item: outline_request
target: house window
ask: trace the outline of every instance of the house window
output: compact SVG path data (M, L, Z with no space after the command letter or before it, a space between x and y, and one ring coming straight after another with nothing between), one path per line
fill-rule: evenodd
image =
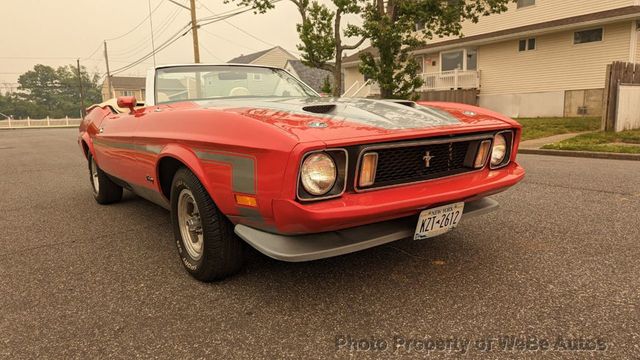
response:
M467 65L466 70L477 70L477 50L475 49L468 49L467 52Z
M441 70L443 71L464 70L464 50L460 50L456 51L444 53L441 54L442 59L441 64Z
M134 96L134 91L130 90L123 90L122 92L122 96Z
M527 39L523 39L519 41L519 51L522 52L526 51L535 50L536 48L536 39L534 38L531 38Z
M517 3L517 8L522 8L531 6L535 5L535 0L518 0Z
M594 29L575 32L574 35L574 44L580 44L594 42L598 42L603 40L603 28L597 28L599 29Z
M424 73L424 60L422 56L418 56L414 57L414 59L415 62L418 66L418 72L420 73Z

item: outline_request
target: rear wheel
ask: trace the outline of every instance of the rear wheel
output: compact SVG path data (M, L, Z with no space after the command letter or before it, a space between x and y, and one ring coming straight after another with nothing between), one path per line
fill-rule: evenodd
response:
M233 225L217 208L206 190L197 178L188 169L182 168L175 175L172 183L171 196L171 216L175 239L179 254L183 264L189 273L198 280L208 282L221 279L235 273L241 268L243 262L242 241L233 233Z
M90 180L95 200L100 204L109 204L117 202L121 200L123 191L122 187L114 183L108 176L108 175L99 168L92 155L89 155L89 170Z

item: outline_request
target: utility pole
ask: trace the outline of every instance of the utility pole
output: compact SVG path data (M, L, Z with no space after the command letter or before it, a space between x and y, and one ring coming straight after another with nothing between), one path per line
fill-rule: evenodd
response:
M111 97L115 97L114 91L113 90L112 81L110 73L109 62L108 57L107 44L105 40L104 42L104 53L106 65L107 75L108 87L109 93Z
M194 59L194 63L200 63L199 45L198 36L198 28L196 16L196 11L195 0L190 0L190 8L174 0L167 0L170 2L178 6L190 11L191 15L191 27L193 39Z
M190 0L191 23L192 27L193 46L194 50L194 63L200 63L199 45L198 34L197 28L198 28L196 17L196 11L195 0Z
M77 61L77 66L79 82L80 99L81 107L81 117L83 121L85 116L84 95L82 81L82 76L80 64L80 60L78 58Z

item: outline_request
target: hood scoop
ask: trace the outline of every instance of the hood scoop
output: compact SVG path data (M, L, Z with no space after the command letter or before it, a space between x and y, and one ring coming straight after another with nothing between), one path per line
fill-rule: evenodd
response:
M416 107L416 103L412 101L406 100L399 100L389 99L385 99L385 101L387 101L402 105L404 105L409 107L414 108Z
M310 105L302 107L303 110L309 112L319 114L327 114L332 113L336 109L336 105L334 104L318 104L316 105Z

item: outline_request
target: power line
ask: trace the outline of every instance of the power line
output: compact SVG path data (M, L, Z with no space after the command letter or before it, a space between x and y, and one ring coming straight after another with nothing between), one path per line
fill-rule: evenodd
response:
M259 51L259 49L254 48L246 46L224 37L207 30L208 29L201 28L204 32L212 36L232 44L239 46L248 50L255 51Z
M224 22L231 26L249 36L267 45L272 46L278 46L276 45L263 40L252 34L237 26L230 22L226 20Z
M133 32L145 23L153 13L158 10L159 7L163 4L165 0L161 0L158 4L150 13L147 17L146 17L139 23L133 28L127 32L119 36L113 38L107 39L104 40L106 41L112 41L120 39L132 33Z
M92 54L82 59L85 60L90 59L102 48L102 44L101 44L91 53Z
M201 46L205 51L206 52L214 58L221 62L226 62L220 58L216 55L205 46L202 44L200 44L200 48Z
M191 22L190 22L154 50L128 65L122 67L111 72L112 75L128 70L140 64L166 48L190 32ZM249 11L253 10L253 8L248 6L238 10L208 17L201 19L197 19L196 24L200 27L205 26L217 22L222 21ZM277 2L281 0L274 0L273 3ZM204 21L204 24L199 22Z
M126 49L122 51L112 53L114 54L113 58L118 58L129 57L139 53L145 50L144 45L148 43L150 39L150 36L146 36L145 38ZM179 15L180 9L175 9L175 11L162 21L160 25L155 32L155 37L158 38L164 34L168 30L170 26L173 22Z
M230 26L240 31L248 36L269 46L279 46L264 40L253 34L237 26L229 21L225 19L223 21ZM213 11L206 6L202 1L198 1L201 6L206 10L213 15L216 15ZM272 1L272 3L275 3L279 1L279 0L275 1ZM286 49L290 52L291 50Z
M152 57L153 55L158 53L163 50L167 47L175 42L182 37L186 35L189 31L183 32L186 30L192 25L189 23L182 28L176 33L166 41L155 49L155 51L153 50L149 53L145 55L141 58L125 66L115 70L111 73L114 74L119 73L130 69L135 66Z
M253 8L251 7L245 7L244 9L238 10L234 12L228 12L200 19L198 20L204 22L202 23L197 24L200 26L204 26L230 18L253 10ZM279 1L281 0L275 0L271 2L274 3Z

